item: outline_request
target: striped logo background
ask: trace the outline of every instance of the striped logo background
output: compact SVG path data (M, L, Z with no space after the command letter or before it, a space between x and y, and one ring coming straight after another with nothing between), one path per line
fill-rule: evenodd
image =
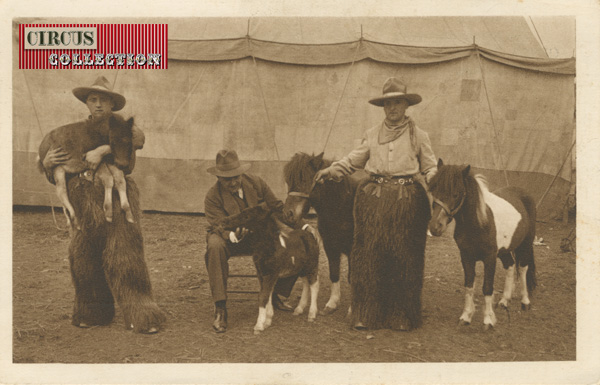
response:
M19 69L146 69L167 69L168 24L19 24ZM43 49L29 50L24 48L25 34L25 27L43 27L48 29L66 27L97 27L97 49ZM83 54L90 54L93 61L94 54L120 54L131 54L135 56L142 54L147 57L151 54L160 54L160 65L139 65L135 63L131 65L117 65L117 59L113 65L108 65L105 60L103 65L74 65L72 60L68 65L64 65L59 61L56 66L50 64L50 54L56 54L59 58L63 53L71 57L75 52L83 60Z

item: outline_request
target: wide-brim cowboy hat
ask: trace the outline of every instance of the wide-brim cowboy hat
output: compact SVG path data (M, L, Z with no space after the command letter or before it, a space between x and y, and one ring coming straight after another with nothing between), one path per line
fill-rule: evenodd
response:
M408 101L409 105L414 105L419 103L422 101L422 97L417 94L408 94L406 91L406 86L400 81L393 77L386 80L383 87L383 95L379 97L369 100L369 103L383 108L385 100L400 99L404 99Z
M251 165L246 163L242 164L239 160L237 153L233 150L221 150L217 153L216 160L216 165L207 169L207 172L217 176L224 177L233 177L238 176L244 173L249 169Z
M76 98L85 103L87 102L87 99L90 93L95 92L103 94L110 96L113 101L114 105L112 109L114 111L118 111L122 109L126 104L126 100L124 96L118 93L113 91L108 80L103 76L99 76L91 87L78 87L73 89L72 91Z

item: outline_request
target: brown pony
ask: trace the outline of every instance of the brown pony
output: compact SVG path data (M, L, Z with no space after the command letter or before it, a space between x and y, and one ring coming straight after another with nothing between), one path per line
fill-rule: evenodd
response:
M465 277L465 300L464 309L458 323L462 325L470 325L475 309L473 287L475 276L475 265L477 261L482 261L484 265L483 293L485 297L484 326L486 330L494 326L497 321L492 305L496 257L500 258L507 271L503 296L498 305L507 310L513 292L515 267L517 268L522 285L521 294L521 308L527 311L530 307L529 293L536 287L533 245L536 223L536 209L534 199L522 189L515 187L505 187L490 193L482 175L472 175L469 166L444 165L441 158L438 163L438 173L430 180L429 189L433 197L433 209L429 229L433 235L440 236L454 218L456 222L454 238L459 248Z
M80 229L79 223L67 193L67 174L78 174L86 171L88 165L84 158L85 154L101 145L111 145L111 155L102 162L96 171L96 175L102 182L105 188L104 205L106 220L111 223L113 218L112 203L112 190L115 185L120 196L121 208L125 211L127 221L133 224L134 218L127 196L125 178L121 170L129 166L132 153L132 137L133 117L126 121L120 115L111 115L108 119L108 125L104 119L98 121L92 120L71 124L54 129L44 137L39 147L38 160L38 168L43 171L42 161L49 150L60 147L63 151L69 154L70 158L65 164L55 167L51 172L56 185L57 195L65 208L67 219Z
M318 229L322 239L324 249L328 259L330 279L332 283L331 295L321 314L328 314L337 310L341 297L340 282L340 263L342 254L349 256L352 248L354 228L353 207L356 190L361 178L361 172L342 178L339 182L327 181L322 184L315 185L313 180L316 172L331 165L331 161L323 159L323 153L315 156L304 153L296 153L284 168L284 175L288 188L288 195L284 205L284 219L289 223L298 223L302 217L308 214L310 207L313 207L317 214L318 222Z

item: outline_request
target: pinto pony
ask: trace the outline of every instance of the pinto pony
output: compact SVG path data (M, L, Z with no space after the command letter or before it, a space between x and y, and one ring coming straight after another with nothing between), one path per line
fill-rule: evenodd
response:
M279 214L271 211L264 203L257 206L244 209L240 213L224 218L219 225L226 230L233 230L239 227L247 228L251 233L249 239L253 254L253 258L260 284L259 299L259 314L253 333L258 334L271 325L273 314L272 297L273 291L278 279L295 276L301 277L303 284L303 289L300 301L294 311L294 315L301 315L307 305L310 290L310 305L308 315L308 322L315 321L317 310L317 299L319 287L318 274L318 265L319 249L318 242L312 234L303 230L294 230L288 227L278 218Z
M39 147L38 160L38 168L44 172L42 162L49 150L60 147L64 151L69 154L70 158L65 164L55 167L52 172L56 186L57 195L65 208L67 219L80 229L78 218L74 214L74 209L68 197L66 174L78 174L83 172L89 167L84 159L85 154L101 145L109 144L111 148L111 156L101 163L97 170L96 174L105 188L104 205L106 220L111 223L113 216L112 205L112 190L115 185L120 196L121 208L125 211L127 221L133 224L134 218L127 196L125 179L124 174L121 170L129 166L132 153L132 137L133 117L126 121L118 115L111 115L108 119L108 123L103 119L98 121L92 120L71 124L54 129L44 137Z
M349 176L342 178L340 182L329 181L315 185L313 181L316 172L329 166L332 162L323 159L323 153L315 156L297 152L284 167L284 175L288 188L288 195L284 205L284 219L289 223L298 223L308 212L311 206L315 209L318 219L318 226L329 265L329 274L332 284L330 297L321 314L328 314L334 312L337 308L341 299L340 280L340 263L342 253L349 257L352 247L354 227L353 209L355 193L360 179L355 176Z
M430 180L429 189L433 197L433 209L429 229L433 235L440 236L453 218L456 222L454 237L460 251L465 280L465 298L464 309L458 323L462 325L470 325L475 308L473 299L474 293L475 265L477 261L482 261L484 265L483 295L485 295L484 326L486 330L494 326L497 322L493 307L493 287L497 256L507 271L503 295L498 305L507 310L512 294L516 267L522 284L521 295L521 308L527 311L530 307L529 293L536 287L533 241L535 236L536 210L534 199L522 189L515 187L505 187L491 193L481 175L472 175L469 166L444 165L441 158L438 163L438 173Z

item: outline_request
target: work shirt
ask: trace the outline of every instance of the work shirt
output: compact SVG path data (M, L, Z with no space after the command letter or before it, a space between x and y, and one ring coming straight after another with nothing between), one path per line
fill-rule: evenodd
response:
M427 183L437 171L437 162L427 133L412 123L412 128L407 124L396 133L383 122L366 131L360 145L342 159L332 164L332 177L336 178L353 173L357 169L362 169L371 174L391 176L410 176L424 173ZM411 130L413 135L411 139Z

